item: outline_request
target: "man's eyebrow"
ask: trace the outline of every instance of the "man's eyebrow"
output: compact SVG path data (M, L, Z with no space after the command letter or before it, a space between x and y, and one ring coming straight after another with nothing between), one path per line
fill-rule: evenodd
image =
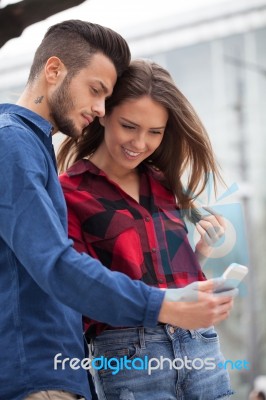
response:
M105 85L101 82L100 83L100 84L105 94L106 92L106 94L109 93L109 91Z
M96 80L96 84L97 82L101 87L104 93L109 95L110 96L112 92L111 93L107 87L106 87L102 81L98 80Z

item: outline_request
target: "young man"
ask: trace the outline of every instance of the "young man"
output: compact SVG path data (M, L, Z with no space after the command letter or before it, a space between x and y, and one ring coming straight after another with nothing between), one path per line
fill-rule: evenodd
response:
M76 20L71 20L52 26L48 31L36 52L26 87L16 105L6 104L0 106L0 300L1 307L0 322L1 339L0 343L0 398L5 400L32 399L74 399L82 397L90 399L86 369L80 365L84 356L81 314L117 326L155 326L158 321L192 329L217 323L227 317L232 306L232 296L217 297L212 294L213 282L208 281L197 284L200 290L197 301L175 303L164 301L164 293L158 289L149 287L139 281L133 281L121 273L109 271L97 261L84 254L77 253L67 237L66 214L65 204L57 176L51 136L59 130L67 135L78 138L94 118L103 116L105 112L105 98L111 95L117 78L129 64L130 54L127 44L121 36L109 29L98 25Z

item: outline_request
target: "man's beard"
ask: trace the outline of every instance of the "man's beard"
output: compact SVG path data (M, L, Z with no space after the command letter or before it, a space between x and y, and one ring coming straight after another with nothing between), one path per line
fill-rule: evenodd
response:
M69 88L70 80L66 77L59 88L55 91L49 100L50 112L51 117L59 131L68 136L75 138L80 136L81 132L77 130L73 120L67 117L71 109L74 109L74 104L70 96L69 92Z

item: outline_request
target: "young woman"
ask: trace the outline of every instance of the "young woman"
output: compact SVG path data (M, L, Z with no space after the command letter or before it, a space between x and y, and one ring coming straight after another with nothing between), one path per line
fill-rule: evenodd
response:
M182 288L193 282L205 280L198 258L211 252L211 246L224 232L224 223L220 216L214 215L201 219L193 203L195 199L205 188L209 174L213 174L215 180L220 177L208 136L201 122L189 102L177 88L168 72L155 63L136 59L118 81L111 96L106 103L106 116L94 120L79 140L68 139L61 148L58 156L59 166L62 170L75 162L60 178L67 204L69 219L69 236L73 239L76 250L90 254L112 270L122 271L132 278L160 288ZM205 400L226 399L232 394L227 371L219 367L223 361L219 346L219 339L213 327L194 329L193 321L178 327L160 323L155 329L121 327L116 329L96 321L86 319L86 336L90 340L92 355L98 359L99 364L94 364L97 393L100 399L140 400L201 399ZM185 217L194 222L201 236L194 252L188 241ZM220 300L212 310L213 314L220 313L225 304ZM102 367L101 360L106 360L108 368ZM216 303L218 298L208 293ZM118 364L120 371L113 371Z

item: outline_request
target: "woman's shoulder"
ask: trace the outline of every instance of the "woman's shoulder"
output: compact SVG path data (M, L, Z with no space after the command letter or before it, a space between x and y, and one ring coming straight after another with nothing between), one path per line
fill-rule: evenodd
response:
M77 161L64 172L63 172L59 174L59 180L63 188L74 189L78 185L76 184L82 180L83 175L87 173L89 171L89 167L86 159L82 159Z

